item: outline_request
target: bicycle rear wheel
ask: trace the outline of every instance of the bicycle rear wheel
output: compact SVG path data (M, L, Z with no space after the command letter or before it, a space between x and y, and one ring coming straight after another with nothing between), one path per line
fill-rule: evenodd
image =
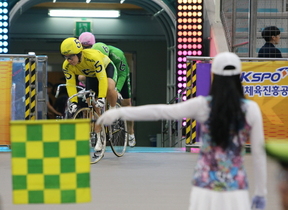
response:
M74 114L73 118L76 119L91 119L90 138L89 142L90 148L90 163L94 164L100 161L104 155L104 154L106 147L106 135L105 130L103 125L101 125L100 139L98 139L97 139L97 135L95 129L96 122L99 117L95 111L93 110L91 110L91 108L86 107L80 109ZM98 141L96 140L100 140L102 144L102 150L100 151L95 151L94 149L97 142Z
M110 138L110 145L112 150L115 155L119 157L123 156L126 150L128 140L127 125L126 121L119 119L117 119L110 127L111 131ZM116 107L116 108L120 108L121 106L117 102Z

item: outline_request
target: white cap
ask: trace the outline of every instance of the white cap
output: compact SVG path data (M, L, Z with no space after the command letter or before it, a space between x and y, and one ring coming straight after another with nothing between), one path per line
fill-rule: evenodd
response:
M212 65L212 73L222 76L230 76L237 75L241 74L241 68L242 70L241 62L240 58L234 53L228 52L223 52L218 54L217 54L213 60Z

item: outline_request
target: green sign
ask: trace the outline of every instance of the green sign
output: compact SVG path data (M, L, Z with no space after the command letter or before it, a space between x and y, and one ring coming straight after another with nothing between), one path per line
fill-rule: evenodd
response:
M91 27L91 22L89 21L76 21L75 36L77 36L78 37L81 33L86 32L92 32Z

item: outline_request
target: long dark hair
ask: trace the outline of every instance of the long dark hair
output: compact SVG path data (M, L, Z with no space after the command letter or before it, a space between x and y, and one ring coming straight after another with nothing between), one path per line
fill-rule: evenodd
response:
M211 111L209 119L209 124L212 140L212 142L215 142L217 146L221 146L224 150L229 146L233 138L230 137L231 133L234 136L238 134L238 131L244 127L245 121L245 116L241 108L241 101L244 97L243 90L239 75L229 76L224 76L214 75L214 76L210 92L211 97L212 95L211 107Z

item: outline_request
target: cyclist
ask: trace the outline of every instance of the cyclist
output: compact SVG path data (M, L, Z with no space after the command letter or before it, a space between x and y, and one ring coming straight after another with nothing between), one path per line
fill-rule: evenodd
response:
M116 68L109 58L105 55L98 51L90 49L83 49L82 45L78 39L73 37L65 39L61 44L60 49L62 55L64 56L65 60L63 63L62 69L66 79L67 90L69 97L77 93L76 87L76 75L83 75L89 78L96 78L92 83L87 80L86 83L86 89L92 89L97 95L96 107L102 108L105 104L105 97L106 97L110 105L114 107L116 106L117 97L117 93L115 89L117 74ZM78 98L74 96L68 109L71 115L77 111L78 103ZM97 141L95 148L96 152L97 151L101 150L102 146L100 141ZM97 138L100 139L100 130L97 134Z
M101 52L109 57L117 68L117 73L118 77L116 85L117 90L121 95L123 98L123 100L121 100L121 105L124 106L131 106L131 95L130 74L130 70L125 56L123 51L116 47L99 42L98 42L92 46L92 49L95 49L101 51ZM127 124L128 124L129 142L129 146L133 147L137 144L136 143L133 126L133 121L128 121Z
M95 45L95 37L92 33L88 32L84 32L79 36L79 40L83 46L83 47L87 48L91 48L92 46L92 49L98 50L109 57L116 67L117 69L117 77L118 75L116 86L117 90L121 95L123 98L123 100L121 100L121 105L124 106L131 106L131 95L130 74L130 70L125 56L123 51L118 48L115 47L110 45L105 45L104 43L98 42ZM136 143L134 132L134 125L133 121L128 121L127 123L128 125L129 142L129 146L133 147L137 144Z

